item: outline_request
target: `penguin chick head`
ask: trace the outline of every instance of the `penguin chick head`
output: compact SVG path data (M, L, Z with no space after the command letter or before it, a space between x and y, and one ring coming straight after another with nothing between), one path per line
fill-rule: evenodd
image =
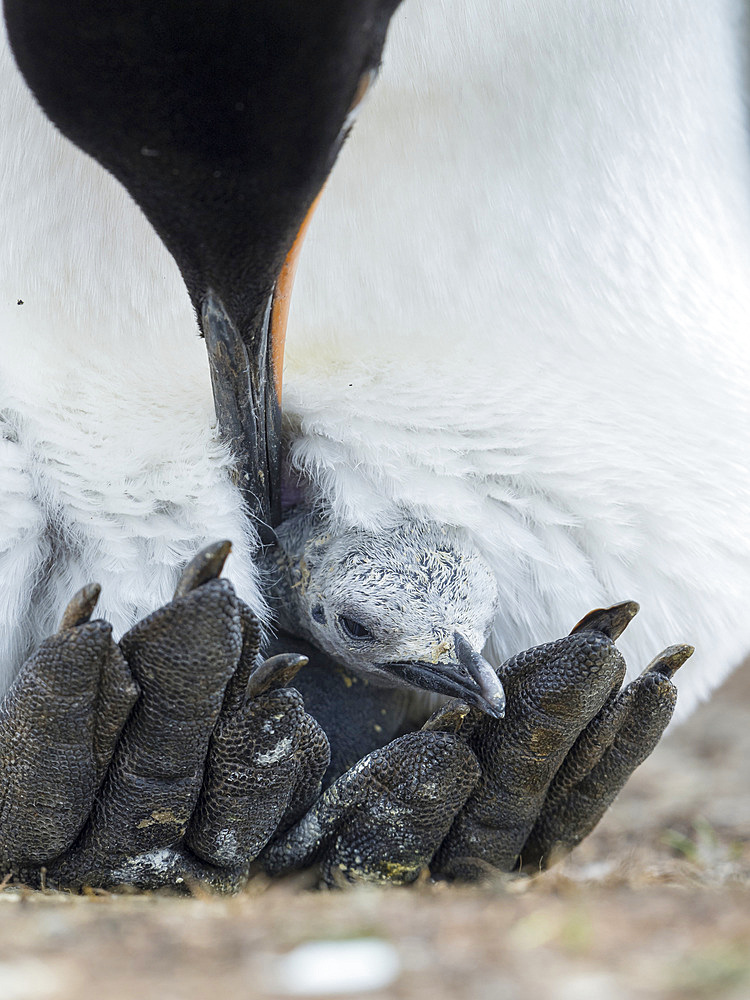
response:
M285 579L280 591L282 624L375 684L415 687L461 699L493 715L502 716L505 698L495 671L480 655L497 607L497 585L491 570L475 546L459 531L433 523L409 520L381 533L353 529L332 533L323 521L298 508L278 530L280 554L275 563Z

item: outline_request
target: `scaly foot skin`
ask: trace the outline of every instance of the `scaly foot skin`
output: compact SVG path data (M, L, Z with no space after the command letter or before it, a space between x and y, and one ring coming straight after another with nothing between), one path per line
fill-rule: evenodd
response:
M435 876L474 880L493 873L544 868L574 847L591 831L638 764L653 750L671 716L677 692L669 679L692 652L691 646L670 647L621 692L625 663L614 643L638 609L630 602L590 613L566 638L520 653L498 670L507 694L507 713L500 722L456 702L437 713L420 732L401 737L368 755L333 784L296 827L273 839L261 859L271 873L318 864L326 884L358 880L408 883L428 866Z
M5 870L32 884L39 883L44 868L48 885L63 887L132 885L148 888L200 880L226 890L241 885L250 864L279 825L293 822L314 800L329 759L327 740L316 722L305 713L299 694L287 686L305 659L296 655L276 657L256 668L259 639L257 623L226 581L217 578L230 547L227 542L204 551L187 567L173 601L135 626L116 646L107 623L88 620L99 592L88 588L74 599L60 628L24 666L1 710L0 721L0 777L4 794L0 815L0 859Z
M79 592L68 607L59 631L48 639L25 664L0 708L0 862L4 870L42 866L68 848L84 825L122 729L140 693L118 646L112 641L110 625L102 621L88 621L100 591L95 585Z
M470 709L454 701L434 715L420 732L410 733L367 755L333 783L297 825L274 839L260 859L270 875L319 863L323 882L332 887L345 882L365 881L407 884L415 880L431 859L481 775L475 755L455 733Z
M642 674L611 699L584 730L551 783L545 802L519 857L519 867L528 872L546 868L567 854L592 831L637 766L645 760L656 746L674 711L677 691L670 679L694 650L688 645L676 645L665 650L648 665Z
M670 647L638 678L620 692L626 664L614 643L639 608L632 601L588 614L566 638L526 651L509 660L498 672L508 695L506 719L496 723L472 711L461 733L480 761L482 777L431 864L432 873L472 880L493 872L545 868L568 852L592 830L634 770L654 749L674 710L676 691L669 678L694 650L688 646Z

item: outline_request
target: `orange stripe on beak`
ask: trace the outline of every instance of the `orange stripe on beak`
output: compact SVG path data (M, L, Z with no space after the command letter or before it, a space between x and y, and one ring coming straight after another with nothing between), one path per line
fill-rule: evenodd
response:
M311 205L300 227L293 244L286 257L275 287L272 305L270 339L276 397L280 408L281 403L285 341L292 291L301 248L311 219L323 193L324 186L318 193ZM368 70L361 76L343 128L347 130L351 127L356 112L377 76L376 70Z
M309 209L302 223L292 246L286 257L274 290L271 317L271 348L276 396L280 406L281 402L285 341L292 291L301 248L311 219L322 195L323 189L321 189Z

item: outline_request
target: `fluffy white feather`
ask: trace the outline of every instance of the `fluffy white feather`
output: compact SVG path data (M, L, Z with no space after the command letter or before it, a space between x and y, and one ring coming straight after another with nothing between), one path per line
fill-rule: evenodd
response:
M55 628L67 600L84 583L98 580L103 586L98 612L111 620L118 634L171 596L180 568L205 541L231 537L235 548L227 569L243 597L262 612L264 608L251 556L256 539L226 472L230 459L217 439L205 350L179 270L128 195L106 172L59 135L35 104L13 62L4 35L0 49L0 219L0 335L3 343L0 364L0 495L3 509L0 521L0 661L6 682L30 647Z
M577 0L406 0L394 20L381 79L338 163L303 257L289 338L285 394L292 459L343 526L384 527L406 514L466 528L496 572L502 600L491 651L498 658L566 631L590 606L631 597L644 608L622 641L634 671L668 642L691 641L699 648L678 679L684 716L750 648L750 474L747 466L750 286L750 176L737 31L743 0L638 0L616 5ZM2 654L10 667L50 626L73 589L94 578L104 585L102 609L119 630L167 598L180 564L207 539L231 537L236 551L228 571L245 598L262 609L249 554L254 541L226 475L228 459L214 437L205 353L176 267L129 199L103 171L54 134L3 51L1 116L0 379L5 430L0 469L4 516L0 530Z

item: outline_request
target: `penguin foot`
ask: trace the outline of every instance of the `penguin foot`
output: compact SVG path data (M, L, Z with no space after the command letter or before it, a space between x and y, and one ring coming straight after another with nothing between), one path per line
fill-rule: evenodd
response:
M499 674L507 693L508 709L504 720L495 721L472 710L460 734L481 762L482 776L431 863L432 873L471 881L493 873L522 869L528 872L547 868L566 854L591 832L634 770L654 749L673 713L677 692L670 678L694 650L689 646L673 646L661 653L640 676L621 690L626 664L614 643L639 608L632 601L588 614L567 637L518 654L500 668Z
M518 867L528 872L544 869L566 855L593 830L637 766L647 758L656 746L674 711L677 693L671 679L677 669L692 655L693 646L677 645L666 649L649 664L641 675L619 692L585 728L555 776L539 815L519 857Z
M99 588L86 588L73 599L59 628L24 665L0 711L0 865L23 882L63 888L133 886L144 888L182 886L198 880L222 889L235 889L246 878L249 866L278 826L293 823L313 802L329 760L328 742L318 724L305 712L300 695L286 686L306 660L298 655L278 656L257 666L260 636L257 622L227 581L218 578L230 545L224 543L200 552L184 573L172 602L140 622L116 645L107 622L91 620Z
M260 859L270 875L318 864L323 882L330 887L357 881L409 884L425 869L479 779L481 770L472 750L452 732L440 731L439 723L401 737L366 756L332 784L298 824L273 840ZM464 715L469 709L462 705ZM449 722L446 728L456 728Z

